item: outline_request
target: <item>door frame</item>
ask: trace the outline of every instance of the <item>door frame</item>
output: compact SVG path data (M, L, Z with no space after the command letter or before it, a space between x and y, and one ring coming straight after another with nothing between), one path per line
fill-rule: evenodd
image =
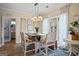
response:
M1 16L2 22L2 46L6 45L5 44L4 32L4 18L2 17L10 17L10 19L14 18L16 23L16 17L6 16ZM11 40L11 34L10 33L12 32L9 33L10 37L9 35L9 40L6 41L9 41ZM16 33L16 24L15 26L15 35ZM16 42L16 34L15 36L15 44ZM9 26L9 31L10 29L10 24Z
M9 26L10 34L9 32L10 38L11 41L11 23ZM16 42L16 23L15 25L15 44ZM10 24L13 18L14 20L15 18L15 24L16 22L16 18L11 17L10 21L11 19Z
M4 21L3 16L1 16L2 18L2 47L4 44Z

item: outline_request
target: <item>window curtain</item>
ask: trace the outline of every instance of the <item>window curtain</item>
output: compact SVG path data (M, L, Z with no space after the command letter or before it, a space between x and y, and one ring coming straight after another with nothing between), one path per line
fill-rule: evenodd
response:
M59 18L58 23L58 40L57 38L58 47L65 47L66 45L66 41L65 43L64 39L67 38L68 32L68 19L69 9L69 5L66 6L59 10L58 15Z
M64 13L60 15L59 18L59 26L58 24L59 28L58 32L59 32L58 45L60 47L65 47L65 44L64 39L67 38L68 31L67 28L67 23L68 17L67 19L68 14L66 13Z

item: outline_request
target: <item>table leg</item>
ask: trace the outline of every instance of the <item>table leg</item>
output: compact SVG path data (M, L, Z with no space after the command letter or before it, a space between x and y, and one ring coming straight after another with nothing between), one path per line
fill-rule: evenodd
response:
M70 44L70 46L69 53L70 51L69 56L73 55L71 54L73 53L74 55L78 55L74 52L73 46L72 48L72 44Z
M73 45L69 44L69 48L70 46L69 51L70 52L69 55L70 57L72 53L72 46Z

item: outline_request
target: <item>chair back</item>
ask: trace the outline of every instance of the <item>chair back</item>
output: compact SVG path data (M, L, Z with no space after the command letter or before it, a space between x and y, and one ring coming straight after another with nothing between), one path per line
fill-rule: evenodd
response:
M21 38L21 40L24 40L24 36L23 32L20 32Z
M56 32L51 32L47 34L46 37L46 43L53 42L57 41L56 40Z

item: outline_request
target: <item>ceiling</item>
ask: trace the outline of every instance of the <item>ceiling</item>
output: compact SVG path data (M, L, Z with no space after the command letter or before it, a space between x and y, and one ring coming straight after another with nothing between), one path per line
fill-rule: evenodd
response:
M0 3L0 9L3 9L13 11L24 13L28 14L28 13L32 15L34 15L35 12L34 3ZM66 5L68 4L64 3L39 3L39 13L40 15L44 15L48 14L48 13L53 11ZM47 9L46 6L49 6Z

